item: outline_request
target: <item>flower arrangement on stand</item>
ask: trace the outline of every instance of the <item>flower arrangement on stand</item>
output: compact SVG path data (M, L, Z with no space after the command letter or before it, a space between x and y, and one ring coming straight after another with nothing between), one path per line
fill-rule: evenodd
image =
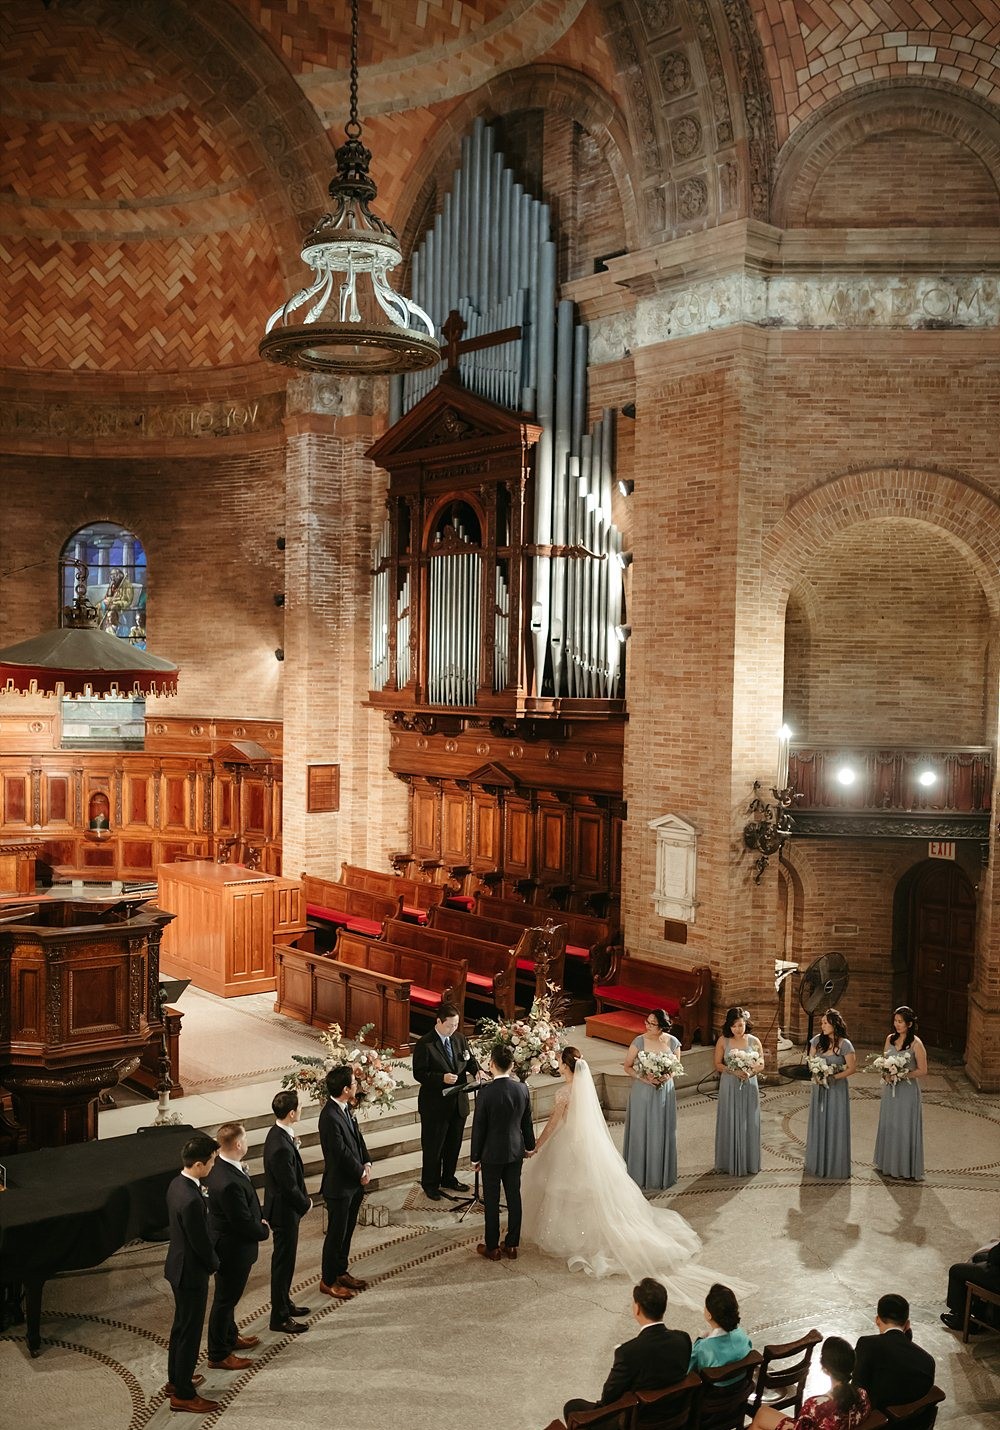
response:
M759 1070L759 1060L756 1052L742 1049L733 1049L725 1054L724 1065L736 1074L745 1074L746 1079L753 1077ZM741 1077L738 1085L743 1088L745 1079Z
M811 1081L824 1088L829 1087L835 1068L819 1056L810 1056L807 1060Z
M908 1055L904 1053L885 1053L869 1056L865 1064L864 1071L878 1073L884 1082L890 1085L894 1096L898 1083L909 1077L910 1069Z
M640 1077L650 1081L657 1086L663 1086L669 1078L685 1075L681 1060L676 1054L668 1052L650 1052L641 1050L636 1053L634 1064Z
M470 1042L477 1060L484 1068L488 1066L493 1047L505 1044L512 1051L514 1059L513 1070L523 1082L532 1074L545 1073L558 1076L561 1046L559 1035L563 1028L561 1013L566 1000L559 997L558 985L548 984L545 995L535 998L527 1014L514 1020L484 1019L479 1022L477 1034Z
M295 1090L322 1105L328 1099L325 1083L326 1074L335 1067L350 1064L354 1069L358 1090L356 1106L363 1116L371 1108L377 1108L380 1114L394 1107L397 1088L403 1085L393 1075L392 1070L401 1066L392 1048L378 1049L365 1044L364 1039L375 1027L370 1022L359 1029L356 1042L345 1043L340 1025L334 1024L320 1036L326 1048L326 1057L292 1055L295 1068L282 1077L282 1088Z

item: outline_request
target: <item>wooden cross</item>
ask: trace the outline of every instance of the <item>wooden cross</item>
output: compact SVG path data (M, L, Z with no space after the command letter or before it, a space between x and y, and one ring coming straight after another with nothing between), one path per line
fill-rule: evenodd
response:
M519 325L461 341L465 326L464 320L456 309L451 311L442 327L442 333L446 341L446 374L457 377L458 361L460 355L507 343L519 339L523 332Z

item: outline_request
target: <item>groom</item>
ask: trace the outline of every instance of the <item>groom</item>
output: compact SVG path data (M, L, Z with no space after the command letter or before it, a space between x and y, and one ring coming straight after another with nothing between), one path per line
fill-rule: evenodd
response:
M493 1081L479 1092L474 1113L471 1144L471 1160L474 1169L482 1171L485 1218L485 1242L477 1245L477 1253L492 1261L500 1261L500 1189L502 1183L508 1210L508 1225L502 1253L510 1259L516 1259L522 1219L520 1183L523 1159L534 1154L535 1138L531 1115L530 1095L526 1086L509 1075L514 1056L508 1046L498 1045L493 1048L490 1065Z

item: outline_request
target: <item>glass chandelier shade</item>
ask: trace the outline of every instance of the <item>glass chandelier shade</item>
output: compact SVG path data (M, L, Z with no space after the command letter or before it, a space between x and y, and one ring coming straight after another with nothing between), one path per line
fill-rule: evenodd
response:
M334 206L308 235L301 251L302 260L312 271L312 280L270 316L259 349L261 358L308 371L366 375L401 373L422 369L441 361L433 321L420 306L393 291L387 275L401 263L401 247L392 227L370 211L378 190L368 171L372 153L363 146L357 112L357 0L352 0L351 115L345 129L346 142L336 151L338 171L328 188Z

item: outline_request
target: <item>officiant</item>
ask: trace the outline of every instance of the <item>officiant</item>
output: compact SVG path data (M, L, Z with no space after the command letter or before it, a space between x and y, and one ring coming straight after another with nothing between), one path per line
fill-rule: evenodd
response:
M469 1097L462 1092L449 1093L448 1089L465 1085L478 1077L480 1069L467 1041L459 1030L460 1012L452 1003L442 1003L437 1010L434 1026L414 1044L412 1063L413 1076L420 1086L418 1105L421 1127L422 1166L421 1185L426 1197L440 1201L443 1191L466 1192L469 1188L457 1179L456 1170L469 1110Z

